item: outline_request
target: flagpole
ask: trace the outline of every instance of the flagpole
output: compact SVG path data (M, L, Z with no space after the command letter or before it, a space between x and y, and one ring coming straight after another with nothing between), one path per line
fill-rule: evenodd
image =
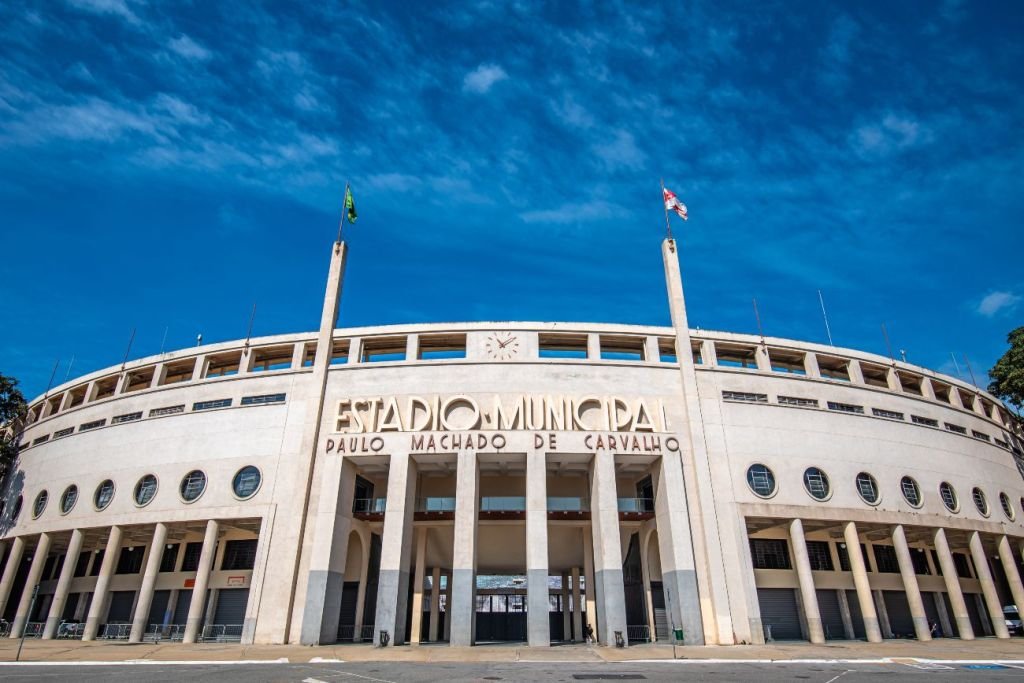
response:
M672 231L671 232L670 222L667 205L665 201L665 188L663 178L661 180L662 198L662 202L665 214L666 227L667 235L667 239L673 240Z
M346 181L345 191L343 195L343 202L342 213L339 222L336 244L341 244L342 234L342 230L347 212L347 200L350 189L350 184Z

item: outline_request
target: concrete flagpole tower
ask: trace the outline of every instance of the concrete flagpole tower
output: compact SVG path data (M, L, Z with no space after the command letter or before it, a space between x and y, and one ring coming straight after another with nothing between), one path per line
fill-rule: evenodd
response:
M668 236L663 242L662 251L671 319L675 334L676 356L680 368L681 392L686 422L685 429L680 430L683 464L679 475L685 492L689 521L685 509L669 515L673 533L658 533L666 593L666 604L676 623L682 625L686 644L731 644L734 640L722 550L719 535L711 472L699 398L696 393L697 381L679 263L675 240ZM681 547L680 541L688 535L691 541L691 548ZM674 471L663 462L663 471ZM706 558L703 562L692 558Z

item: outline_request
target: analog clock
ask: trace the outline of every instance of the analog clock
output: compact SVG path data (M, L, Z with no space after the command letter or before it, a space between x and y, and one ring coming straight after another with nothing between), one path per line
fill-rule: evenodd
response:
M517 356L519 352L519 341L514 334L507 332L496 332L491 334L487 337L486 348L488 357L497 360L508 360Z

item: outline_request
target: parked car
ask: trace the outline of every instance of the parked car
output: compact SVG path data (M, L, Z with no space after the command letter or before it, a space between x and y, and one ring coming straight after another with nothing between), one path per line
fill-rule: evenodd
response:
M1016 605L1007 605L1003 607L1003 614L1006 627L1011 635L1024 635L1024 625L1020 614Z

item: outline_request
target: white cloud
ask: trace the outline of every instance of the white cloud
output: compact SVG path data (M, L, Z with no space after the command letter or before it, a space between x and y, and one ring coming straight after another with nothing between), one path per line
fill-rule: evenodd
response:
M609 169L624 168L631 170L640 170L645 166L646 156L637 146L633 135L626 131L618 130L613 138L604 143L594 145L593 150Z
M623 207L600 200L594 200L589 202L579 203L566 203L554 209L548 209L529 211L520 214L520 218L527 223L546 223L565 224L588 220L604 220L629 214Z
M996 291L988 294L980 301L976 309L977 313L990 318L1004 310L1012 310L1021 300L1021 296L1005 291Z
M930 130L915 119L890 113L886 113L881 122L859 126L853 133L852 143L857 152L863 155L871 155L882 156L930 142L932 136Z
M463 82L463 91L479 94L483 94L489 91L494 84L508 78L507 74L502 67L494 64L482 64L466 75Z
M78 9L97 14L107 14L117 16L132 24L136 24L140 23L138 16L132 11L125 0L67 0L70 5Z
M213 53L186 35L183 34L178 37L173 39L168 42L168 46L172 51L185 58L198 61L204 61L210 58Z

